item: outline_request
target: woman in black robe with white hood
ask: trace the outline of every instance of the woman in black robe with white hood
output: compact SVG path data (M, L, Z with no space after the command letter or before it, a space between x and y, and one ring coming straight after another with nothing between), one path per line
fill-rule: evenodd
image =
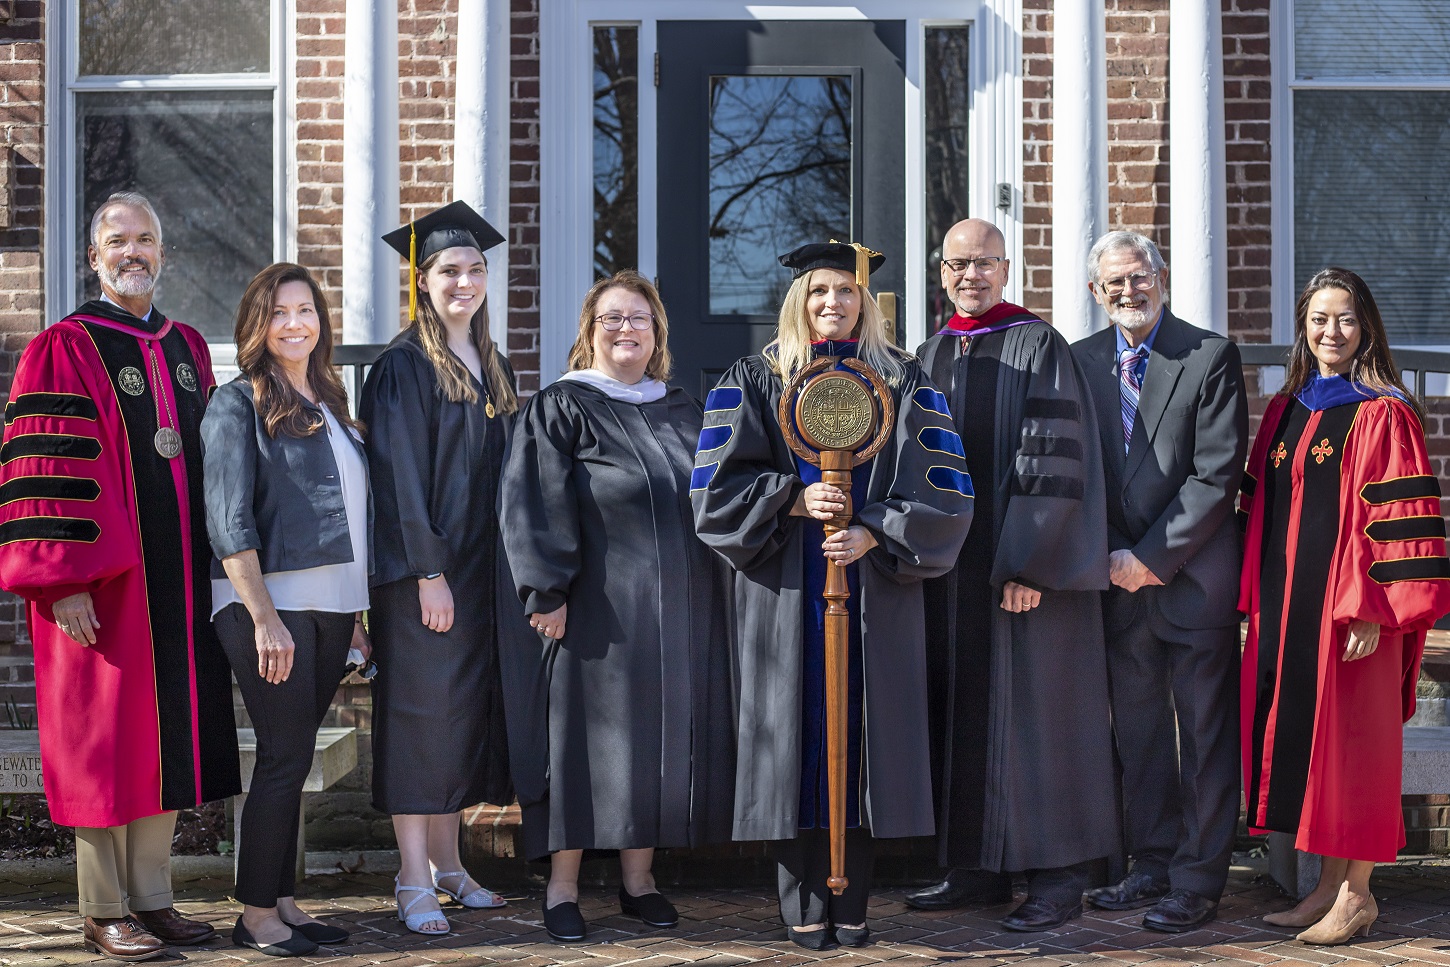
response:
M470 878L459 857L460 811L479 802L507 803L511 800L498 656L500 632L523 624L511 595L499 542L496 508L499 479L517 402L512 371L490 338L485 252L504 238L466 203L457 201L383 237L410 263L410 323L385 349L370 370L360 402L375 506L375 560L369 622L378 674L373 684L373 804L392 817L402 862L396 885L399 918L412 931L433 936L450 930L436 900L438 890L470 909L503 906L505 901Z
M656 888L650 867L656 847L687 846L729 839L734 748L724 567L695 536L688 490L701 419L700 405L683 390L668 387L667 317L654 286L633 271L598 282L585 297L568 373L530 399L518 423L503 483L502 529L522 607L541 636L506 646L504 657L512 770L522 812L522 841L527 859L551 858L551 873L543 905L545 927L556 941L582 940L587 930L577 903L579 866L586 850L619 850L621 910L657 927L674 926L678 913Z
M867 281L885 258L862 247L833 242L805 245L779 258L795 275L780 312L777 337L763 352L737 361L709 394L692 487L697 533L739 572L735 585L740 712L734 839L770 841L779 866L779 906L791 940L807 949L864 945L870 934L865 922L876 838L930 835L934 830L928 740L922 579L941 575L953 567L971 521L972 488L945 400L911 355L891 346ZM821 482L819 469L792 453L779 426L777 413L786 382L814 359L835 356L834 372L853 374L840 360L856 356L887 382L895 405L895 426L880 453L852 471L853 525L826 539L823 524L842 508L844 491ZM830 894L825 722L824 585L829 567L847 569L849 622L846 889L840 897Z

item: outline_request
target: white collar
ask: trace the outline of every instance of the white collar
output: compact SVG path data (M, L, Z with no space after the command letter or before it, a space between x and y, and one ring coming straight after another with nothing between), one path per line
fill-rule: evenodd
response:
M130 312L116 302L103 291L101 292L101 301L110 304L127 312ZM145 317L142 317L144 321L149 321L152 314L155 310L154 304L149 308Z
M657 401L665 396L668 390L667 384L659 380L647 377L634 384L626 383L609 376L597 369L573 370L562 375L561 379L581 382L599 390L614 400L637 404Z

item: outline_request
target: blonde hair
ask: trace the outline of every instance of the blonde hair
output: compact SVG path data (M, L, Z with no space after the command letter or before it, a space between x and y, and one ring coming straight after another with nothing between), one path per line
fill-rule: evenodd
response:
M447 346L447 333L443 322L432 302L432 293L420 288L416 320L409 324L417 330L421 346L434 367L442 395L451 402L477 403L478 396L469 379L470 374L465 365ZM488 300L486 295L472 318L470 331L481 360L483 379L497 412L511 415L518 410L517 395L496 353L489 326ZM444 250L434 253L417 267L420 277L436 263Z
M672 358L667 347L668 325L666 312L657 290L652 284L635 270L625 269L595 283L585 296L581 309L578 334L568 357L568 371L575 371L594 367L593 337L598 306L604 294L610 289L619 288L639 295L646 300L654 317L654 349L646 366L645 376L667 382L672 372Z
M807 301L811 279L816 269L801 275L793 281L783 300L778 322L777 336L766 348L765 356L782 380L788 380L813 360L811 345L815 337L810 325ZM861 309L853 336L858 342L858 357L878 373L889 385L899 386L906 373L903 361L915 359L913 355L891 345L885 334L885 318L868 288L857 286L861 296Z

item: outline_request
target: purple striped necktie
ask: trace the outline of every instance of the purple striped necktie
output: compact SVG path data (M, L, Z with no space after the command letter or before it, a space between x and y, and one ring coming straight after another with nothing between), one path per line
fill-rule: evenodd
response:
M1141 346L1136 349L1125 349L1120 352L1119 363L1121 399L1121 416L1124 434L1125 453L1130 445L1141 392L1142 381L1138 374L1138 362L1147 355L1145 347Z

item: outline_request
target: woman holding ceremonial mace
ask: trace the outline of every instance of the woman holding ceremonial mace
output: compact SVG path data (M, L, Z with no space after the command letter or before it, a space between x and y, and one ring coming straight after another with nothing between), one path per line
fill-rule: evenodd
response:
M867 281L885 258L857 244L807 244L779 258L795 277L780 311L777 336L763 353L738 360L709 395L691 486L697 533L741 574L736 591L740 708L734 839L775 841L781 914L791 940L807 949L864 945L869 935L866 913L876 837L918 836L932 833L921 579L944 574L953 565L971 522L972 490L945 400L911 356L891 346ZM895 421L880 452L850 472L851 525L826 538L825 522L848 509L847 491L821 482L821 470L792 451L778 420L781 396L795 375L821 357L859 360L880 375L894 403ZM845 859L846 889L838 896L828 889L829 859L824 588L828 567L846 568L849 616ZM860 376L840 362L825 370Z

